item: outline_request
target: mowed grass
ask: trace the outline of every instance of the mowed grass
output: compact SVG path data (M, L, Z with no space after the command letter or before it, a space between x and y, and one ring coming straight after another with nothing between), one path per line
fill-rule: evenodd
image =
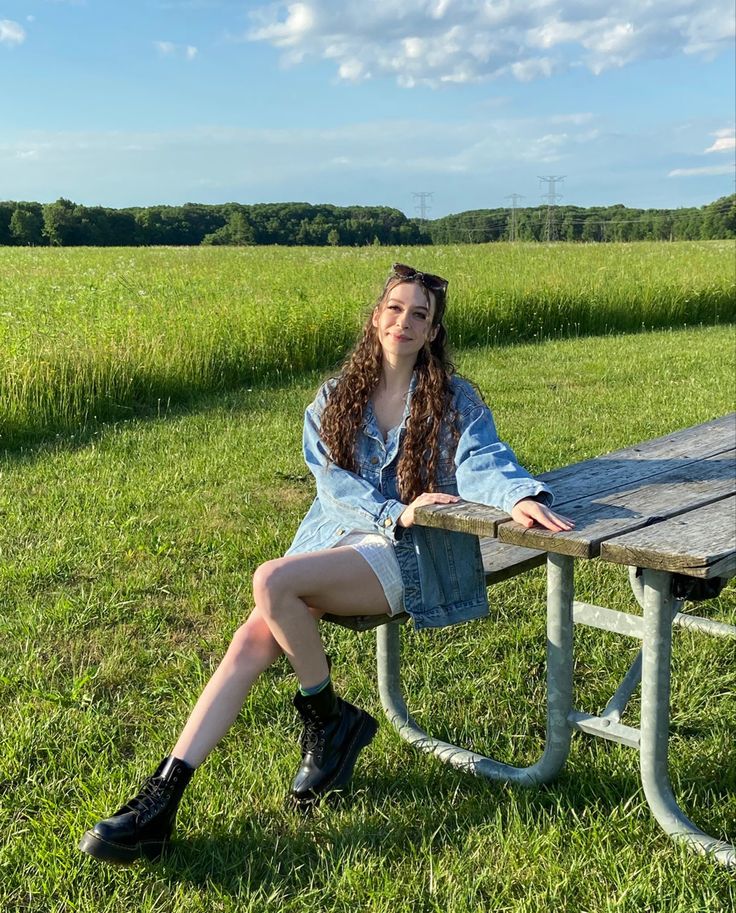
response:
M401 249L247 248L0 249L0 448L18 448L55 432L73 432L102 420L129 417L141 408L161 410L204 393L218 392L271 379L278 383L299 377L305 370L330 368L341 359L380 289L392 260L401 260L449 277L451 301L447 319L450 335L459 347L675 326L724 323L736 318L733 241L591 245L475 245Z
M300 454L302 412L321 378L314 372L289 385L232 392L162 416L111 425L2 458L0 498L0 909L4 911L178 911L288 911L536 913L547 910L728 913L736 900L734 875L672 843L655 824L640 792L636 752L579 735L560 780L543 789L523 790L463 775L405 745L386 722L360 760L349 801L303 820L285 807L284 796L298 760L293 676L282 661L261 679L229 734L198 772L181 808L174 851L162 865L115 869L96 864L75 849L82 832L122 803L169 750L190 708L250 607L251 574L260 562L284 552L314 492ZM733 409L734 329L716 327L467 350L458 354L459 369L479 383L495 413L500 432L531 471L540 472L715 417ZM432 733L517 764L533 762L544 738L544 571L538 570L491 589L492 619L435 632L404 632L404 668L409 707ZM718 837L736 839L736 681L733 643L678 629L674 642L671 769L675 793L697 823ZM603 708L634 655L634 645L599 631L577 631L576 705L591 712ZM374 635L324 628L339 692L380 715L374 671ZM632 609L625 570L594 561L578 570L578 598L619 609ZM736 590L732 582L719 598L698 606L700 615L736 622ZM626 722L636 725L636 700Z

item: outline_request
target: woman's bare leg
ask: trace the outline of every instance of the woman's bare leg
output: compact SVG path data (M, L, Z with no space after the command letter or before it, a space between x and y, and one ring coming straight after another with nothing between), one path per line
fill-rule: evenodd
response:
M285 653L305 691L295 696L294 704L305 725L301 740L302 758L290 788L291 799L300 807L310 807L326 793L343 789L350 780L359 754L372 741L379 724L369 713L337 697L329 682L329 670L316 622L309 609L343 615L386 614L389 607L380 582L367 561L353 548L343 547L330 550L292 556L269 562L257 569L253 583L254 597L273 636Z
M223 736L236 717L255 679L282 653L260 613L256 608L246 622L236 632L226 654L199 698L170 756L164 759L153 776L146 781L140 793L113 815L96 823L82 838L79 849L95 858L115 863L130 864L142 857L159 858L170 838L180 799L192 775L192 769L199 765Z
M173 756L183 760L192 767L198 767L224 735L235 720L255 680L281 655L282 651L257 607L242 626L237 630L225 655L200 696L187 721L172 752Z
M353 549L344 548L281 559L258 568L254 580L255 609L243 626L237 630L226 654L198 700L172 752L145 783L140 793L112 816L97 822L81 839L80 849L94 858L127 865L142 857L159 858L170 838L180 798L193 772L227 731L237 715L254 681L282 652L286 652L302 684L318 683L328 676L327 662L317 630L317 620L325 611L337 614L376 614L389 611L382 588L367 562ZM359 752L371 742L378 724L368 713L337 699L331 688L324 688L316 697L294 699L306 723L319 729L322 751L315 755L313 746L304 745L301 764L290 790L296 803L314 803L328 790L340 789L349 781ZM300 710L298 700L307 702Z
M388 614L389 608L381 583L367 561L353 547L338 548L286 557L267 562L259 567L254 575L253 590L255 601L275 640L280 646L293 668L302 687L308 689L320 683L330 674L314 614L363 615Z
M270 625L276 625L289 648L286 653L302 685L307 688L322 681L328 676L328 667L316 621L325 612L347 615L382 614L389 610L381 585L367 562L353 549L348 547L306 554L268 562L257 570L254 579L255 608L245 623L237 630L223 659L205 687L190 715L171 754L195 768L200 765L225 734L236 718L255 680L284 652ZM315 599L295 597L295 590L315 592ZM277 615L282 621L273 621L272 615ZM266 602L267 610L261 609L261 602Z

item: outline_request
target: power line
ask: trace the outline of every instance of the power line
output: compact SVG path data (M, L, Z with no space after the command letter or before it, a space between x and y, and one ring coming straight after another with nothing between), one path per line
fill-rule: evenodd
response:
M427 213L430 211L431 207L427 205L427 200L433 198L433 192L414 192L412 195L415 200L419 199L419 204L415 206L415 210L419 211L419 218L422 223L426 222Z
M513 202L511 207L492 210L475 210L470 213L451 214L439 220L446 243L500 240L502 235L517 241L526 228L539 227L542 240L556 240L560 234L562 210L556 206L550 215L549 210L561 196L555 184L563 180L562 176L548 176L539 180L554 181L545 199L549 206L519 207L515 203L524 197L516 193L505 197ZM692 216L699 223L710 214L720 215L733 211L736 201L733 196L699 207L684 207L674 210L652 208L644 210L627 207L620 210L616 207L565 207L564 226L585 226L596 229L600 240L606 240L622 231L626 232L625 226L642 226L656 233L662 231L661 219L666 221L677 233L679 220ZM636 218L620 218L618 211L626 215L637 213ZM634 234L629 240L638 240Z
M512 203L510 234L510 240L513 242L518 241L516 213L517 202L525 198L521 195L516 193L512 193L505 198L507 199L511 199Z
M556 237L556 230L554 214L554 209L558 200L562 198L561 194L556 193L555 188L557 183L563 182L566 176L550 176L546 177L538 176L541 182L547 183L548 187L547 194L542 195L542 199L547 201L547 213L545 231L546 241L554 241Z

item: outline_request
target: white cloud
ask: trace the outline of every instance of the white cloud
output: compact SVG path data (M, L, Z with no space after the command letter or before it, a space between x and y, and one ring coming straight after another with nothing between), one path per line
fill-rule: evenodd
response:
M168 41L154 41L154 46L161 56L166 57L183 57L187 60L191 61L197 56L198 52L197 47L190 45L178 45Z
M709 176L732 175L736 176L736 165L733 161L729 164L701 166L674 169L668 172L667 177L696 177ZM733 153L736 149L736 129L729 127L714 131L711 135L715 137L715 141L709 147L704 150L703 155L722 152ZM691 126L686 124L685 128Z
M713 176L734 174L734 167L731 165L715 165L701 167L674 169L668 173L668 177L679 177L702 176L711 175Z
M347 60L340 64L338 71L340 78L354 82L364 78L370 78L370 72L366 71L362 63L358 60Z
M314 12L309 4L299 2L287 4L286 18L281 19L275 10L276 16L272 22L269 10L262 18L263 24L258 31L258 39L269 41L279 47L288 47L296 44L307 36L314 26Z
M24 42L26 37L26 32L19 23L12 20L2 19L0 22L0 44L6 44L10 46L18 45Z
M595 118L591 112L579 112L577 113L554 115L550 115L548 119L550 123L559 124L572 124L576 126L588 123Z
M555 68L554 62L551 58L545 57L539 58L530 58L513 62L507 69L521 82L527 82L541 76L550 76ZM495 75L500 75L505 71L502 69Z
M715 142L710 147L705 150L705 153L720 152L727 152L736 150L736 130L733 128L727 128L715 131L712 135L716 137Z
M607 0L418 0L386 0L370 5L363 0L283 0L260 6L250 14L253 24L245 39L266 42L281 51L284 64L295 65L308 58L333 60L340 80L357 81L380 76L392 76L401 87L469 83L508 73L523 82L547 76L571 66L584 66L595 73L643 59L686 53L712 56L730 44L733 27L733 0L622 0L614 6Z

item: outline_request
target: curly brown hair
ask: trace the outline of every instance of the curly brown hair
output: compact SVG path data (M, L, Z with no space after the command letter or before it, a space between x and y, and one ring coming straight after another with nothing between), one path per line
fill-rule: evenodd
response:
M422 288L431 312L431 294L435 305L431 327L438 329L433 339L419 351L415 365L416 383L398 465L398 484L400 497L407 504L424 492L435 490L443 422L447 421L453 448L458 444L457 416L452 411L452 390L450 380L455 371L447 351L447 334L443 321L446 304L446 289L430 290L420 281L391 277L387 281L353 351L346 359L330 393L321 418L321 436L334 463L342 468L356 473L355 447L365 408L381 377L383 354L377 331L372 322L373 313L383 305L391 289L404 282L413 281Z

